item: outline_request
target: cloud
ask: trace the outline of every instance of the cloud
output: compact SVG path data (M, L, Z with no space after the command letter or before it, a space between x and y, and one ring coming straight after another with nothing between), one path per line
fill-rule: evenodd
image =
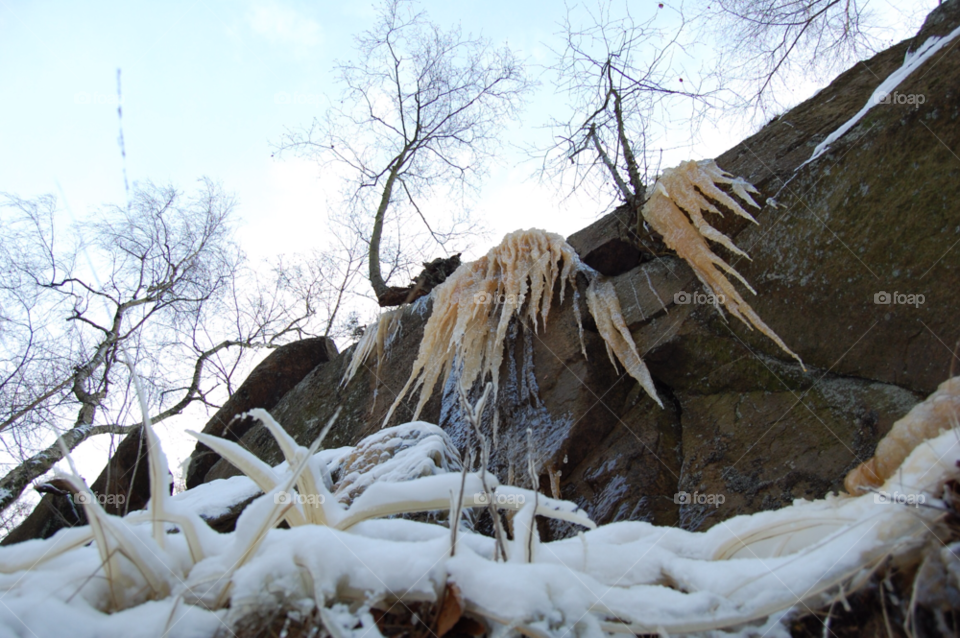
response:
M291 6L278 2L269 2L252 6L246 16L247 21L253 30L259 35L273 42L290 45L298 49L306 49L318 46L322 40L322 29L319 23L305 15Z

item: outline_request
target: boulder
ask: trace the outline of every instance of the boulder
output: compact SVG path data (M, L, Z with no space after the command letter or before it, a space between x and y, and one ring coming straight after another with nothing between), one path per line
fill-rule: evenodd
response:
M636 232L637 220L636 211L627 206L621 206L612 212L607 214L589 226L571 235L566 240L578 253L585 263L604 275L613 276L630 270L640 264L643 256L652 257L642 253L639 238Z

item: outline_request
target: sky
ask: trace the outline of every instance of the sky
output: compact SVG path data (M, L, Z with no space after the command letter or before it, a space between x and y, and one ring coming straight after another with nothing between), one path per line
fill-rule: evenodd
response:
M239 243L254 258L308 250L324 243L324 224L331 202L332 185L310 161L272 157L272 146L286 129L307 125L336 91L334 61L351 57L352 35L372 26L374 7L370 2L173 0L162 2L61 2L0 0L0 191L30 197L51 192L80 220L99 205L125 201L124 170L130 182L149 180L188 189L202 176L213 178L238 197ZM490 232L465 257L478 257L506 233L519 228L540 227L566 236L603 215L605 204L580 198L565 199L557 189L531 178L537 166L516 149L509 149L494 167L473 210ZM557 0L463 0L456 2L427 1L420 3L434 22L444 26L460 23L464 31L512 46L535 69L547 62L566 8ZM664 158L667 166L684 159L715 157L757 129L755 123L731 117L706 124L697 142ZM533 96L521 120L507 135L515 143L542 143L549 138L542 125L563 103L546 82ZM871 0L890 26L890 43L912 35L925 13L937 0ZM174 465L193 447L175 434L201 417L171 419L160 434L177 438ZM630 0L628 5L638 21L661 11L656 0ZM121 74L125 163L118 148L117 69ZM797 103L827 82L798 81L787 102ZM104 459L91 452L81 470L92 481Z

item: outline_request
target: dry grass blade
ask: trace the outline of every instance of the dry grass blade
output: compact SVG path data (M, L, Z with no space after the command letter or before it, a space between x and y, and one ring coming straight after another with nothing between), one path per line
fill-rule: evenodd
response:
M338 411L296 466L291 468L291 474L284 483L267 492L263 498L273 499L273 505L266 515L260 517L256 530L247 544L238 551L239 556L223 578L227 581L223 589L216 599L216 607L219 608L225 605L230 588L230 575L245 564L254 554L263 542L269 530L276 526L288 510L292 511L292 500L277 498L281 492L289 492L298 480L301 474L308 466L309 462L320 446L326 434L338 415Z
M300 494L309 495L318 495L322 498L308 500L303 506L304 514L307 523L311 524L328 525L323 503L333 503L333 497L327 489L321 477L315 475L312 465L308 465L307 470L301 473L297 483ZM301 446L263 409L253 409L248 414L263 423L277 442L290 468L296 466L308 452L307 448ZM325 431L318 440L322 441Z
M187 432L239 469L256 483L258 487L266 493L272 491L280 482L279 478L271 467L237 444L223 439L206 434L187 430ZM307 524L303 514L297 508L291 508L286 514L286 519L291 526L297 526Z
M123 608L124 592L122 567L119 561L120 555L127 558L145 579L155 598L162 598L169 594L170 588L156 562L151 555L145 553L146 548L140 540L135 538L124 521L106 513L93 493L75 473L61 477L84 496L82 503L90 524L91 531L101 557L105 574L111 594L111 602L115 610ZM72 471L76 472L72 459L67 455ZM116 542L117 550L113 550L111 538Z
M139 376L131 359L128 354L124 352L125 364L129 370L140 405L142 418L142 430L147 440L148 466L150 482L150 503L149 508L152 518L152 526L154 540L162 550L165 543L165 525L163 520L168 493L166 489L168 482L169 469L157 437L153 429L145 396Z
M863 463L848 474L844 482L845 489L851 494L862 494L881 485L899 468L910 453L924 441L933 438L941 432L957 427L957 416L960 412L960 377L955 377L943 382L929 398L913 407L904 417L898 420L877 446L874 457Z

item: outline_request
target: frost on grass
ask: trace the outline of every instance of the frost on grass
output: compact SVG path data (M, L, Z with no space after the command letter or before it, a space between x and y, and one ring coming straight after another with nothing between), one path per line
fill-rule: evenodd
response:
M568 285L575 294L577 272L583 272L588 278L588 308L595 319L609 351L660 405L652 380L623 321L620 306L613 288L597 273L581 263L574 249L558 235L540 230L532 229L508 234L501 243L479 260L461 265L449 278L432 292L433 305L410 377L399 393L383 421L386 425L396 408L409 393L419 389L420 393L413 419L417 418L439 381L456 369L463 387L472 387L476 381L492 380L495 403L506 334L514 317L534 332L546 328L550 311L554 303L554 286L559 282L559 304L564 301ZM374 346L364 344L363 350L359 345L350 368L358 368ZM389 332L388 319L382 319L375 333ZM579 322L580 308L574 307Z
M413 422L383 430L364 439L344 457L339 470L340 477L334 492L336 499L346 505L350 504L375 482L400 482L422 477L461 471L462 465L459 453L452 443L449 436L438 426L423 422Z
M740 200L755 208L760 208L750 195L758 192L752 185L721 170L713 160L684 162L675 168L665 170L655 183L652 194L642 208L642 218L662 237L665 244L687 262L701 282L714 297L714 305L719 310L721 304L733 315L749 327L757 329L772 340L785 352L802 364L801 360L761 318L742 297L726 275L735 276L751 293L757 294L746 280L731 266L711 249L707 240L720 244L735 254L748 259L748 255L736 246L731 239L711 226L703 217L703 211L723 215L713 202L752 222L758 223L736 200L717 186L726 184Z
M942 546L937 540L951 537L940 498L958 477L960 428L923 425L925 443L914 448L881 487L884 491L925 495L929 507L878 506L873 494L832 496L816 501L798 500L788 508L729 519L702 533L632 521L609 524L559 541L541 542L533 514L593 525L571 504L487 479L495 492L479 500L472 495L483 486L478 474L446 472L389 483L384 472L347 508L332 498L326 524L302 524L285 530L276 527L286 513L298 508L302 520L310 519L301 501L320 501L332 466L347 458L370 459L390 449L419 450L434 467L436 446L390 444L390 435L421 442L442 434L420 423L378 433L352 450L325 454L290 444L278 423L269 426L289 459L281 466L262 468L241 460L254 474L272 476L278 485L246 508L233 532L219 535L201 522L192 506L210 508L223 481L210 482L203 499L173 499L159 489L149 510L121 518L105 514L93 498L84 505L92 526L62 530L51 538L0 548L0 588L4 593L0 635L59 636L67 626L72 637L190 635L199 638L234 634L250 617L269 617L273 610L294 608L333 635L380 635L377 618L398 605L437 605L453 590L458 600L458 612L481 624L485 635L521 634L538 638L591 638L613 633L675 635L786 636L791 617L844 599L892 556L918 564ZM495 539L461 528L455 534L445 525L370 516L420 505L432 498L451 507L458 494L469 508L491 502L514 511L512 536L502 560ZM941 425L955 410L960 384L946 384L903 422L930 419ZM298 492L300 499L279 499L281 491L309 485L300 476L309 469L319 493ZM154 437L149 437L152 478L160 477L164 462ZM923 594L947 600L952 580L937 589L931 580ZM358 507L365 515L345 524ZM156 520L163 519L161 535L154 534ZM401 455L386 454L388 466ZM232 486L222 497L236 498ZM80 491L88 488L71 476Z

